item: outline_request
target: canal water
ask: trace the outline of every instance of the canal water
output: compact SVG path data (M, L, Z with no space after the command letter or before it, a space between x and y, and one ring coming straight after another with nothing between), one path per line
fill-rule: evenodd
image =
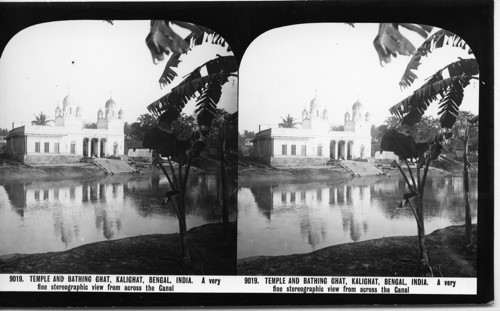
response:
M417 227L411 208L397 208L398 200L402 199L405 188L404 180L394 177L383 177L358 178L341 184L331 184L323 182L301 183L282 183L271 185L259 185L238 188L238 259L254 256L270 256L306 253L329 246L384 237L417 235ZM465 220L465 214L463 200L463 177L450 177L434 176L427 179L425 198L425 224L427 233L450 225L463 224ZM473 177L470 182L471 190L470 196L473 222L477 220L477 178Z
M96 180L23 181L0 184L0 255L19 253L36 253L65 250L88 243L149 234L178 232L178 222L174 211L170 204L164 207L160 203L167 189L168 182L164 176L157 175L149 176L116 175ZM189 180L186 207L188 229L208 223L221 221L220 190L217 175L192 175ZM236 217L236 210L231 210L229 219L234 221ZM229 186L229 190L236 188L234 184ZM235 202L235 197L230 198Z

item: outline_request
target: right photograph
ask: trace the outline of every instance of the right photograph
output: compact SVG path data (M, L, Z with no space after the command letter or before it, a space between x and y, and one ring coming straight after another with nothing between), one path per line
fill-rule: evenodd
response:
M244 54L239 70L238 205L237 271L239 275L301 276L477 277L478 159L479 96L480 70L472 50L458 34L430 25L395 23L319 23L293 25L268 31L253 41Z

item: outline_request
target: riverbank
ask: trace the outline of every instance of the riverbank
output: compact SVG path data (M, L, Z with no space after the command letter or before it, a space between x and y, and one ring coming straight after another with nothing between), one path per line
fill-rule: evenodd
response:
M312 275L316 276L329 275L356 276L418 276L418 240L416 236L398 236L344 244L327 247L310 253L281 256L257 256L238 260L238 275ZM433 267L439 265L443 277L476 277L477 257L475 247L468 253L465 248L465 225L453 226L437 230L426 236L426 244ZM477 246L477 226L473 224L473 244Z
M154 234L88 244L66 251L35 254L17 254L0 256L0 273L53 273L76 274L162 274L169 275L184 274L179 265L178 260L181 249L179 234ZM229 236L233 238L227 244L224 240L222 224L208 224L188 230L188 241L193 264L206 275L232 275L236 274L235 260L236 256L236 224L231 223Z
M328 181L342 182L354 178L350 172L339 166L313 166L307 167L277 168L270 166L260 159L244 157L239 160L238 167L238 174L239 184L244 186L259 183L294 182L303 182ZM463 167L457 164L461 163L446 161L441 159L433 162L433 166L429 167L428 176L462 176ZM376 165L376 167L386 175L391 176L399 176L400 173L397 167L393 167L389 164L385 165ZM406 166L401 166L406 173L408 170ZM469 170L471 175L478 174L472 170Z
M102 177L106 176L105 171L93 163L79 163L48 165L27 165L17 162L8 160L4 160L0 165L0 182L4 181L21 180L32 180L49 179L53 180L64 179L83 178ZM219 162L206 156L202 156L194 160L191 169L191 173L218 174L220 170ZM143 163L128 163L135 169L137 174L163 174L159 167L152 167L148 161ZM228 164L225 171L231 174L236 168ZM178 168L175 162L173 167Z
M6 163L0 166L0 181L7 180L40 179L52 178L56 179L67 178L82 178L98 176L106 176L105 172L92 163L79 163L62 165L42 166L29 166L21 164L14 164Z
M348 171L341 167L331 166L315 166L307 167L285 168L275 168L268 165L259 159L244 158L246 159L240 159L238 165L238 181L240 185L259 183L280 182L304 182L319 181L334 180L340 182L352 179L352 175Z

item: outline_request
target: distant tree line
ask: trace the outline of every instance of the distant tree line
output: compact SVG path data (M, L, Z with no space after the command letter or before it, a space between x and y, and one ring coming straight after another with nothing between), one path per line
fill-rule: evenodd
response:
M400 119L396 116L388 117L383 124L378 126L372 124L371 131L372 140L379 142L384 134L390 129L395 129L399 131L410 135L418 142L428 141L435 137L436 133L440 128L440 119L432 117L433 116L423 115L421 121L410 127L407 125L401 124ZM452 130L453 135L445 146L445 148L448 152L453 153L463 148L463 143L460 139L461 135L460 134L465 131L469 120L473 119L475 115L467 111L459 111L456 123ZM470 129L469 134L469 151L478 151L478 129L476 127Z
M156 118L150 113L139 115L136 122L124 124L124 132L126 140L143 141L147 131L156 127L157 123ZM220 148L220 137L222 134L222 130L225 126L226 120L229 116L228 112L222 109L217 109L216 114L212 122L212 126L206 138L207 148ZM198 130L198 123L196 117L181 113L178 119L168 126L170 130L175 130L177 134L183 137L188 136L194 131ZM237 152L238 137L235 135L236 131L229 131L226 140L226 144L225 148L230 152ZM177 133L181 128L184 133Z

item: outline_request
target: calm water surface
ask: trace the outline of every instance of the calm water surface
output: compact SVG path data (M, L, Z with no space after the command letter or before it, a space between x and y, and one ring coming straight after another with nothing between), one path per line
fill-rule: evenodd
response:
M373 177L356 179L342 184L317 183L262 185L242 187L238 190L238 258L243 258L260 255L283 255L309 252L332 245L391 236L410 235L417 235L416 221L410 208L397 208L397 202L401 199L405 189L404 180L397 178ZM427 178L425 198L425 224L427 233L447 226L464 223L465 215L463 200L463 177L445 177L437 176ZM476 223L477 201L477 177L470 180L471 191L470 195L472 212L472 220ZM440 189L435 192L430 189Z
M34 253L65 250L88 243L154 233L178 233L178 222L171 205L162 206L160 202L167 188L168 182L164 176L134 176L127 175L108 177L104 179L83 181L79 180L16 182L0 184L0 255L16 253ZM221 210L218 194L219 186L215 175L192 175L189 181L187 197L187 229L207 223L221 221ZM230 219L234 221L236 212L232 210ZM230 185L230 190L236 186Z

